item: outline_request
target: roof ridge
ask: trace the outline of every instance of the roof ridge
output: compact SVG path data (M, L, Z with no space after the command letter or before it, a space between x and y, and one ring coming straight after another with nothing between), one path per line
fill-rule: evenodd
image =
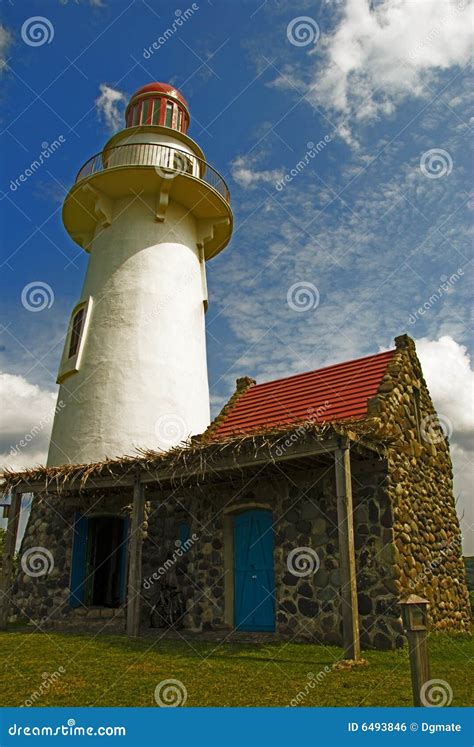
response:
M319 373L323 371L336 368L346 364L355 363L384 356L389 354L393 355L397 350L394 348L389 350L366 356L354 359L351 359L319 368L295 374L277 379L272 379L268 381L256 384L252 388L257 389L271 384L272 385L285 381L310 375L315 373Z

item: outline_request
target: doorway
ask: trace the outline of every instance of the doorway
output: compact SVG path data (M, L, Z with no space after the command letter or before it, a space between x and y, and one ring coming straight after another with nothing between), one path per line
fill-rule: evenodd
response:
M273 559L273 532L271 511L255 509L236 515L233 520L234 569L234 624L237 629L249 631L275 631L275 606L274 593L275 589Z
M125 601L126 579L128 521L122 517L112 516L98 516L92 517L78 516L75 523L72 566L71 571L71 606L96 606L114 608L118 607Z

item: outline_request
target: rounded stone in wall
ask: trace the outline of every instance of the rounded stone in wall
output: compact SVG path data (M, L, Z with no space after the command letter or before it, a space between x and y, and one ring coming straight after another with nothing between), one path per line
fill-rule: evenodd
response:
M280 607L283 610L291 614L295 614L297 610L295 604L290 600L286 599L281 602Z
M312 618L318 616L320 608L318 602L302 597L298 602L298 609L299 613L306 617Z
M372 613L372 600L367 595L363 594L358 594L358 599L359 615L368 615Z
M314 590L313 586L306 581L304 581L298 585L297 592L302 596L308 598L312 598L314 594Z

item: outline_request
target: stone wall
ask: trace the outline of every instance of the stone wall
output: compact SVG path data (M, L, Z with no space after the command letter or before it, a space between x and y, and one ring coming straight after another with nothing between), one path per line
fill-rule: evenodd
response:
M19 552L18 573L13 585L10 621L26 620L31 623L42 626L54 625L61 621L74 621L88 616L92 619L101 618L102 614L95 609L90 609L90 614L84 609L74 609L69 606L70 590L69 586L73 543L73 531L76 511L90 515L101 513L129 513L130 509L124 497L113 493L103 496L92 493L88 495L66 500L54 495L34 499L28 522ZM110 618L112 610L104 610L104 617ZM25 570L20 562L23 557Z
M379 421L381 426L393 431L394 441L388 453L389 476L388 493L394 516L393 526L395 543L394 560L396 592L403 597L413 592L428 599L430 623L435 629L470 630L469 604L461 546L461 537L453 493L452 468L447 437L449 425L441 413L439 419L433 406L422 372L413 341L407 336L396 338L397 349L379 389L379 395L370 402L370 411Z
M225 547L228 540L225 517L249 508L267 508L273 511L276 621L276 633L284 637L341 644L342 634L337 520L333 462L325 469L280 473L276 476L242 481L242 487L205 488L200 495L180 491L178 496L168 497L157 505L152 502L149 520L149 537L144 548L144 620L148 613L161 581L178 584L186 602L187 613L183 621L185 627L197 630L232 628L232 598L227 591L232 569L225 557ZM385 464L374 460L364 464L353 459L353 472L357 562L361 627L363 645L389 649L403 643L392 565L394 549L391 525L392 519L387 497ZM189 519L196 540L187 552L176 560L176 543L180 523ZM306 575L298 575L307 568L311 571Z

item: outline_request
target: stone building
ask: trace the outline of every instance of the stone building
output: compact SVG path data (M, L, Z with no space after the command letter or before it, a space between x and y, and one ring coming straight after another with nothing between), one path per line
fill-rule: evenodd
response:
M12 587L9 619L30 618L40 625L66 626L87 619L87 625L114 625L136 635L139 621L147 626L151 606L162 585L176 584L184 611L177 624L192 631L273 631L277 637L342 644L354 655L353 641L359 638L363 647L392 648L403 644L399 601L413 592L427 598L432 629L467 631L470 619L448 444L431 401L412 340L405 335L396 338L394 350L261 385L248 378L238 379L235 394L203 434L166 452L147 451L137 456L85 465L48 467L6 475L5 490L36 495L21 549L22 564Z
M231 241L233 220L228 186L188 134L191 112L182 94L171 85L152 81L134 93L127 107L125 125L80 169L63 205L64 229L90 256L81 295L71 313L58 374L59 394L46 468L4 474L3 492L12 494L0 592L0 628L10 620L26 618L40 625L124 625L131 636L147 621L157 596L176 586L174 623L194 631L247 631L342 644L348 658L358 658L361 645L390 649L403 643L399 601L414 591L428 599L431 626L461 631L468 627L469 612L448 445L433 407L411 339L400 336L394 350L261 385L248 378L238 379L236 392L211 424L205 341L205 315L208 305L206 264ZM13 559L22 493L35 495L20 553L21 563L12 585Z

